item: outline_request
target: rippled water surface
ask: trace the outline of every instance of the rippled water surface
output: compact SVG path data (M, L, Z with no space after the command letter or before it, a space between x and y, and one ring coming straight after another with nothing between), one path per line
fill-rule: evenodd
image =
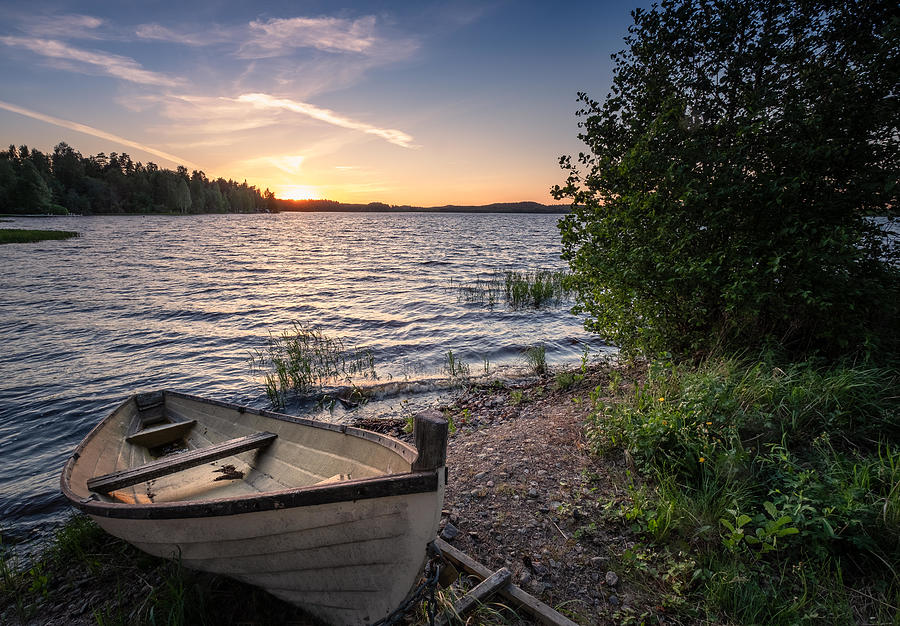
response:
M152 216L18 218L4 227L77 230L82 236L69 240L0 246L0 531L5 542L31 542L67 509L58 491L58 474L67 456L84 435L121 400L137 390L169 388L259 407L268 406L262 383L249 367L248 354L264 345L269 333L285 330L295 320L312 323L330 336L373 350L380 380L404 380L439 375L449 349L480 371L485 357L493 366L521 362L521 349L539 342L547 346L548 362L577 362L587 336L578 320L565 310L516 312L460 302L449 284L451 279L465 283L494 269L563 269L555 215L333 214L300 214L174 217Z

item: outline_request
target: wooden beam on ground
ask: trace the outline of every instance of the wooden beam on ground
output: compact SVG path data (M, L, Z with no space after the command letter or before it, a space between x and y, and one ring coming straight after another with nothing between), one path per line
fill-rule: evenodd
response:
M212 461L269 445L278 435L268 432L260 432L254 434L234 439L211 446L169 456L136 467L118 471L92 478L87 481L87 487L92 491L103 494L163 476L168 475Z
M541 623L553 626L578 626L575 622L567 618L544 603L538 600L514 584L510 583L499 589L497 593L519 606L524 607L536 617ZM441 539L437 537L434 542L445 558L469 573L484 578L489 578L492 574L491 570Z
M473 588L458 601L453 605L453 611L457 617L461 617L492 594L508 584L511 577L509 570L505 568L499 569ZM444 615L436 622L438 626L447 626L449 621Z

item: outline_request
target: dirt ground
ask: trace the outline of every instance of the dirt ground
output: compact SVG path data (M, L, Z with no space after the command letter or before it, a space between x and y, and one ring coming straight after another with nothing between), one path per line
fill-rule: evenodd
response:
M504 566L513 574L513 582L580 624L621 623L623 615L647 613L644 594L630 590L618 567L617 556L632 545L627 534L600 522L603 508L623 498L620 487L626 473L624 459L600 459L590 455L585 447L583 421L591 409L590 390L608 385L609 368L593 367L569 388L562 390L552 375L499 388L488 386L472 388L443 410L451 415L457 428L448 445L449 476L442 523L442 538L494 571ZM529 623L527 614L520 611L521 623Z

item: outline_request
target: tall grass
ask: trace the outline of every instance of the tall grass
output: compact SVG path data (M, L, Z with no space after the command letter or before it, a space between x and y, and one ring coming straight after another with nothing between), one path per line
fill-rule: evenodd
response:
M251 354L251 366L263 374L266 393L273 406L283 407L288 393L303 394L320 389L329 383L360 377L377 378L372 350L345 347L341 339L330 337L318 328L306 323L294 322L291 328L278 335L270 334L265 347Z
M492 308L502 303L514 310L525 309L537 309L557 306L570 296L572 292L568 285L568 273L560 271L536 270L535 271L495 270L484 278L478 277L474 283L460 284L451 279L451 288L456 291L461 301L480 304Z
M900 419L897 371L846 365L819 367L805 362L778 367L770 361L749 362L722 358L695 367L662 362L650 364L647 379L632 392L613 401L600 401L601 389L594 394L596 410L587 424L587 436L597 454L624 450L653 488L633 495L623 514L653 542L689 542L703 559L703 594L723 616L737 623L796 623L832 612L846 613L853 602L844 585L834 583L849 570L856 585L866 586L865 593L876 598L871 610L879 614L892 610L900 587Z
M535 374L540 375L546 374L548 370L546 358L546 347L541 344L537 344L524 349L523 354L530 370Z

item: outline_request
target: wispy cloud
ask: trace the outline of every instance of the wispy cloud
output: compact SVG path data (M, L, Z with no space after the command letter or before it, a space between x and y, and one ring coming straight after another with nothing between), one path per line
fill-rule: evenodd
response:
M242 165L248 167L273 167L290 175L295 176L300 173L301 167L306 158L305 156L297 155L270 155L241 161Z
M179 32L158 24L151 23L138 26L135 31L135 35L141 39L168 42L192 46L203 46L232 41L236 38L234 33L217 26L205 28L202 32L193 31Z
M417 148L413 143L413 137L402 131L395 129L381 128L345 117L333 111L306 103L282 98L276 98L267 94L259 93L251 93L238 96L237 101L251 104L255 107L265 109L281 109L304 115L332 125L374 135L382 138L393 144L406 148Z
M373 48L377 40L375 33L375 16L368 16L353 20L330 17L297 17L285 19L271 19L267 21L251 21L249 26L252 37L241 49L240 56L251 58L274 56L282 56L286 50L306 47L329 51L363 53Z
M198 169L197 165L187 160L140 143L83 124L47 115L6 102L0 100L0 108L15 113L50 124L96 137L141 150L166 160L177 165L184 165L188 167Z
M21 25L22 30L33 36L49 38L80 39L94 39L106 37L100 30L105 23L103 19L92 16L76 14L68 14L66 15L40 16L28 16Z
M102 52L79 49L57 40L28 37L2 36L0 42L8 46L22 47L42 56L68 63L75 62L82 64L102 73L122 80L145 85L172 87L179 85L181 81L166 75L146 70L136 61L128 57Z

